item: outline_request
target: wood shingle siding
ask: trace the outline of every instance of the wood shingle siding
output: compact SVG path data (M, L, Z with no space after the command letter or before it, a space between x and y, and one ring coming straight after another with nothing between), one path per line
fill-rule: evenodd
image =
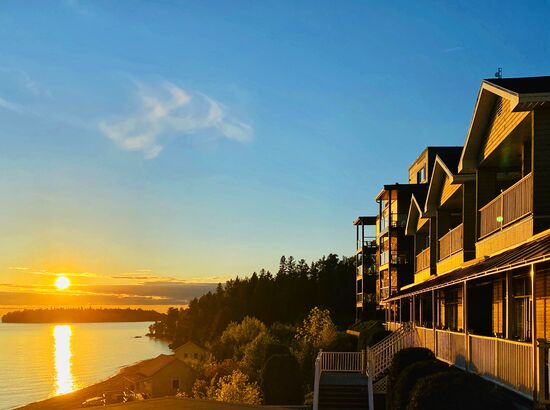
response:
M542 338L540 339L550 340L550 268L545 268L547 269L537 270L535 277L536 309L536 326L537 332L536 339Z
M488 125L485 141L482 147L480 154L481 160L487 158L500 144L531 112L511 112L510 100L503 98L497 98L493 112Z

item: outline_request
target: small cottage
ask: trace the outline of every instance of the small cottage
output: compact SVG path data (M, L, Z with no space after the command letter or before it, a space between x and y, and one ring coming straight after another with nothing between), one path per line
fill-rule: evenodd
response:
M175 356L179 359L183 361L190 360L195 360L202 361L208 359L210 356L210 352L206 349L202 347L191 341L189 341L175 349Z

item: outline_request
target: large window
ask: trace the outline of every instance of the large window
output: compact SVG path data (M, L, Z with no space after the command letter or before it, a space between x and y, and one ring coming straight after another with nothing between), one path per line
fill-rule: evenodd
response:
M425 167L422 167L417 173L417 183L420 183L425 182L426 178L426 171Z

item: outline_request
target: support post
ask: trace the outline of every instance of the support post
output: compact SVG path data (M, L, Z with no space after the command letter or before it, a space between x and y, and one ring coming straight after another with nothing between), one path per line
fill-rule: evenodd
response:
M531 315L531 334L532 344L533 376L533 397L534 401L537 401L538 395L538 388L539 384L538 375L538 360L536 336L537 336L536 317L536 299L535 286L536 282L535 279L536 271L533 264L531 264L531 272L530 270L531 284L532 310Z
M470 346L468 332L468 310L467 287L467 281L464 281L463 288L463 323L465 339L465 346L466 358L465 369L467 373L469 371L470 363Z
M432 290L432 322L434 337L434 354L437 356L438 343L437 342L436 322L438 319L436 312L437 312L436 309L438 309L438 303L436 306L436 303L435 290Z

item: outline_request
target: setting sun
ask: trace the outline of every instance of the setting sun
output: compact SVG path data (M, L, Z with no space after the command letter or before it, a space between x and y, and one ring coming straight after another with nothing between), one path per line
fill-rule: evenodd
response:
M55 286L59 289L64 290L62 289L67 289L70 285L70 280L65 276L60 276L56 279L55 284Z

